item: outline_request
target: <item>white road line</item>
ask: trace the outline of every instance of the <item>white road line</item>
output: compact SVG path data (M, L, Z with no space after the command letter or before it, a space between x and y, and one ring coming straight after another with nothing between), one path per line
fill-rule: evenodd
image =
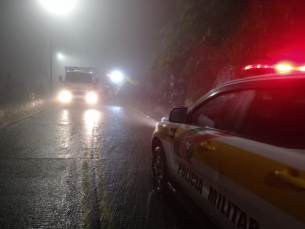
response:
M159 122L155 120L147 115L144 114L144 113L133 107L133 109L137 111L139 113L147 118L148 118L155 122Z

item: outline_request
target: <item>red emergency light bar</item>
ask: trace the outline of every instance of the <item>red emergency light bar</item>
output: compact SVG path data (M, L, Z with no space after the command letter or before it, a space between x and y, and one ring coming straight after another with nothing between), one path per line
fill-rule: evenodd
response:
M259 69L270 69L270 70L274 69L276 72L281 73L286 73L290 71L305 71L305 66L298 67L294 67L288 64L282 63L274 65L266 65L260 64L252 65L248 65L242 70Z
M274 68L274 66L268 65L256 64L258 65L246 65L248 66L244 67L244 70L254 69L263 68Z

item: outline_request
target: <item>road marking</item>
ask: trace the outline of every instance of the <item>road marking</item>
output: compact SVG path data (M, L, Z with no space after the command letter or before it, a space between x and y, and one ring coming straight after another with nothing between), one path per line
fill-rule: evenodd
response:
M137 109L133 107L133 109L142 115L149 119L150 119L155 122L159 122L157 121L156 120L152 118L147 115L146 115Z

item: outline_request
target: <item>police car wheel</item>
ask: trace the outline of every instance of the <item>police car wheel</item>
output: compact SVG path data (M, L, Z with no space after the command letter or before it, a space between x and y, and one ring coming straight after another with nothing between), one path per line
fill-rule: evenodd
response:
M164 196L166 193L166 181L167 183L166 171L165 160L163 150L161 147L157 147L154 151L153 158L152 167L153 179L153 183L155 191L161 196Z

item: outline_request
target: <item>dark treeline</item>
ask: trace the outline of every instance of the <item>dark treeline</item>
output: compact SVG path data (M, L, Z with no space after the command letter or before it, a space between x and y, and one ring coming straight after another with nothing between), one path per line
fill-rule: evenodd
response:
M149 79L145 78L146 86L145 92L149 97L166 105L183 105L186 97L194 101L214 87L229 80L240 77L241 70L244 65L260 61L270 61L275 63L281 60L290 60L298 62L304 61L303 55L305 50L305 15L302 11L305 7L305 2L301 1L274 0L270 1L259 0L178 0L174 13L154 41L158 46L152 58L149 69Z

